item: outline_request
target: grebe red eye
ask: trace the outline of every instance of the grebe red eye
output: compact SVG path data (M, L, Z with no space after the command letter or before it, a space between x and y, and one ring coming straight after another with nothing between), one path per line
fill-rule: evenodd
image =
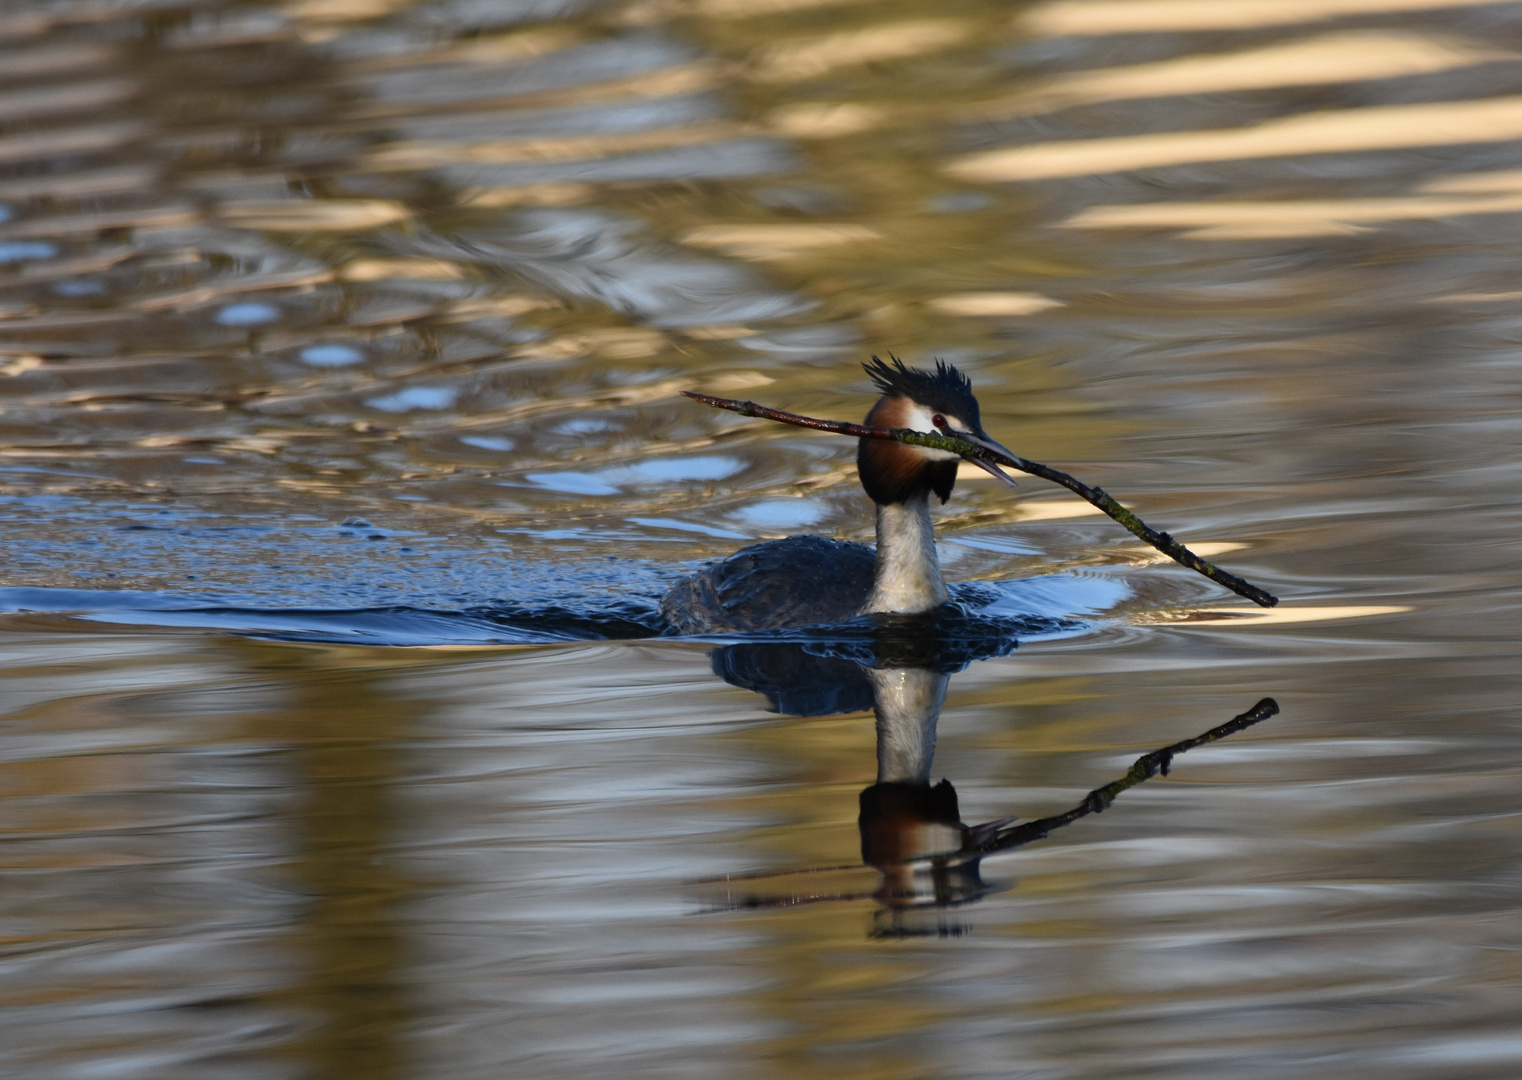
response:
M934 426L938 428L944 428L947 422L945 417L937 412L931 417L931 421Z

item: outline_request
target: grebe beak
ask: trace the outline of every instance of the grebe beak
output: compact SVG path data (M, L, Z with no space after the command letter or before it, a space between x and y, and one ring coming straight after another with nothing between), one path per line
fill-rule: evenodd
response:
M1011 451L980 432L974 433L957 431L951 433L973 444L1009 458L1015 457ZM1012 488L1018 487L1016 481L995 464L976 457L964 457L963 459L989 473Z

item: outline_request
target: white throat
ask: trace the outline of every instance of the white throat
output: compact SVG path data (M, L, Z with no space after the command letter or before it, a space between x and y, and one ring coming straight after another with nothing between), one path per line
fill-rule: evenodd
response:
M878 505L876 530L877 542L874 586L862 610L866 613L914 614L928 611L947 602L949 596L942 577L934 540L934 529L929 507L929 494L925 493L905 503Z

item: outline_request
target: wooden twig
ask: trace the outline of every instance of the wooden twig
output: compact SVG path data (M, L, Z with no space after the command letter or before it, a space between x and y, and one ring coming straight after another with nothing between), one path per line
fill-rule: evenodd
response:
M1172 559L1265 608L1276 606L1278 598L1240 577L1218 567L1194 553L1168 533L1153 529L1102 489L1087 485L1066 473L1046 465L1011 454L1002 454L947 434L885 428L809 417L763 406L754 402L725 398L684 390L683 395L705 404L749 417L758 417L807 428L861 438L885 439L940 450L1005 466L1057 483L1078 495L1124 526L1127 530Z

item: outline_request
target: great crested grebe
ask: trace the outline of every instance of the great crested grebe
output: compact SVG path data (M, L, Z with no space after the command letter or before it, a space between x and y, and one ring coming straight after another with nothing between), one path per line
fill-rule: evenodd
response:
M659 608L668 625L678 634L745 632L843 622L860 614L920 614L948 603L949 595L941 574L929 505L931 492L944 502L951 496L961 458L950 452L884 440L860 438L857 457L859 481L876 506L876 548L814 536L791 537L750 546L674 585L663 597ZM883 394L866 416L866 425L951 434L991 450L1010 453L982 432L979 406L968 379L953 366L937 360L934 372L907 367L895 357L891 366L875 356L863 367ZM1013 486L1014 481L995 465L969 457L965 459Z

